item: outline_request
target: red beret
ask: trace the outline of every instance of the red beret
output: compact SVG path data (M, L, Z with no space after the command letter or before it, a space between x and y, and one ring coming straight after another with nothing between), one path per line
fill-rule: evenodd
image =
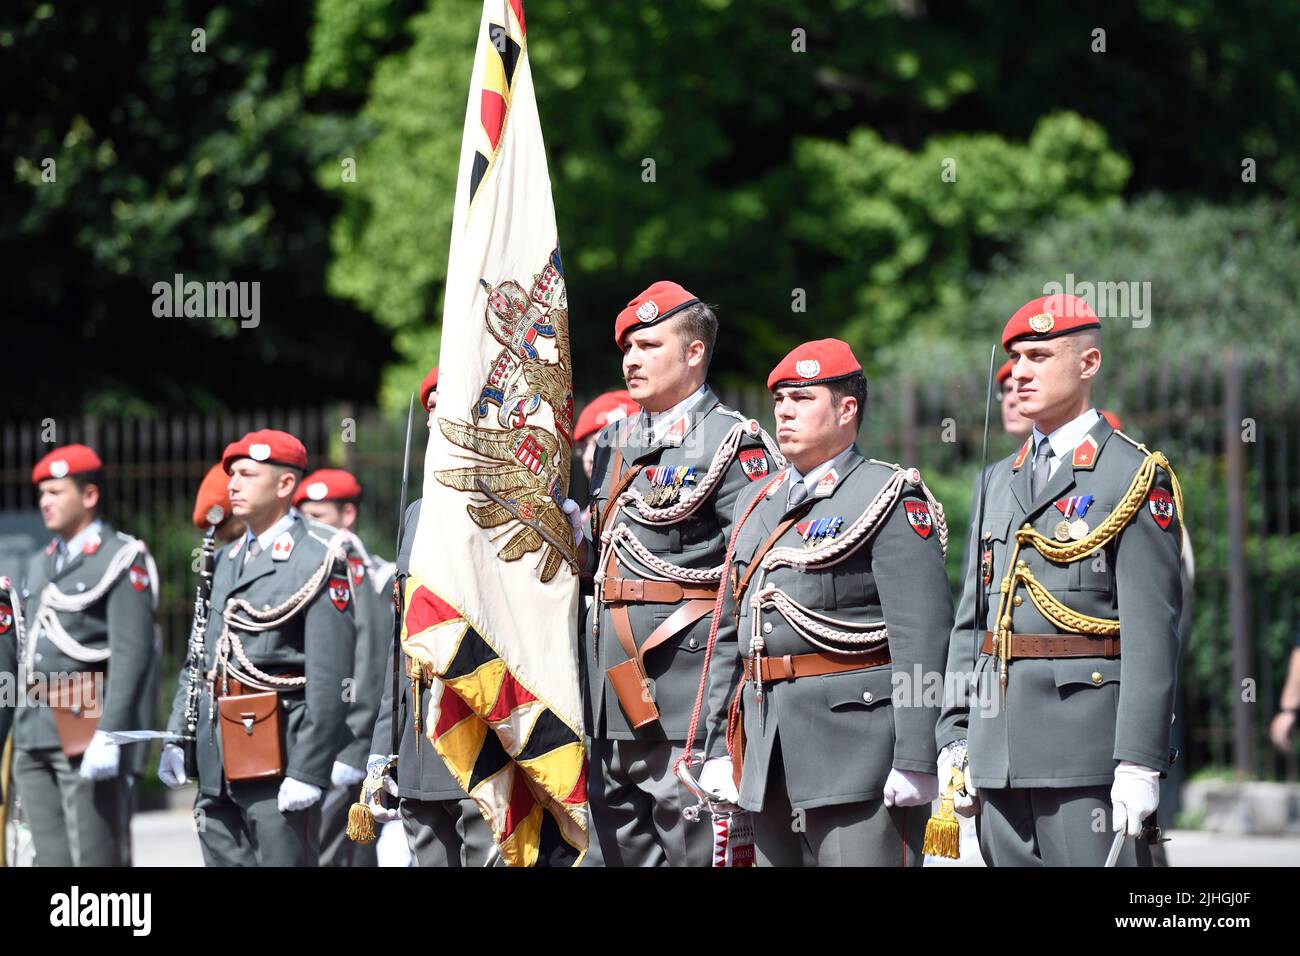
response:
M793 350L773 369L767 380L767 387L771 390L787 385L802 386L824 384L857 374L862 374L862 369L848 344L838 339L824 339L804 343Z
M654 283L629 302L626 308L619 312L616 320L615 333L616 346L622 348L623 335L634 327L647 327L664 321L683 309L700 302L698 298L675 282L661 280Z
M338 469L320 469L308 475L298 484L293 497L293 504L297 506L306 500L317 501L349 501L359 499L362 488L350 472Z
M206 531L210 524L218 524L232 513L231 505L228 494L228 477L221 463L212 466L203 478L197 493L192 519L194 524L199 530ZM219 508L221 513L215 521L209 521L209 512L214 507Z
M1118 430L1122 430L1122 421L1118 415L1110 411L1104 410L1099 413L1103 416L1113 429Z
M427 410L429 395L437 389L438 382L439 366L435 365L422 381L420 388L419 394L421 402L421 406Z
M304 446L297 438L287 432L271 429L263 429L247 433L242 439L228 445L223 453L222 464L224 470L229 475L234 461L244 458L306 470L307 454Z
M604 393L591 401L582 411L578 419L573 436L575 442L579 442L599 431L612 422L637 415L640 411L640 407L630 396L626 390L617 390Z
M1014 360L1008 359L997 371L995 381L999 385L1010 377L1014 364Z
M73 444L55 448L40 459L33 468L32 481L34 485L51 478L62 478L74 474L95 472L102 468L102 461L94 450L87 446L79 444Z
M1041 341L1091 328L1100 328L1099 319L1085 300L1071 294L1057 294L1033 299L1017 310L1005 326L1002 336L1003 348L1009 350L1013 342L1019 340Z

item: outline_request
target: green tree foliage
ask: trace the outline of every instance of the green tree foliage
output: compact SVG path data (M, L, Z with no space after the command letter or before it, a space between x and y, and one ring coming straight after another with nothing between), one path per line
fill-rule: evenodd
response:
M877 351L917 327L929 328L967 293L963 283L1048 218L1104 209L1128 187L1247 196L1239 173L1247 142L1258 163L1260 190L1289 190L1284 144L1300 120L1283 33L1292 28L1285 14L1259 3L1249 25L1202 3L1118 5L1097 11L998 3L748 2L673 0L652 5L574 1L528 5L529 43L569 275L580 392L593 392L617 379L617 355L606 338L614 313L647 282L670 275L719 305L725 335L743 332L744 347L720 352L716 378L753 379L795 341L813 334L844 334L882 368ZM432 3L402 19L412 5L321 0L307 74L319 86L362 98L361 115L378 133L362 148L358 182L341 184L327 167L322 181L342 198L328 285L393 329L403 361L389 378L388 401L398 404L415 377L434 359L456 166L480 5L472 0ZM1181 128L1139 120L1164 109L1207 114ZM956 182L941 179L943 159L956 159ZM1270 105L1267 113L1244 105L1245 91ZM647 159L654 161L654 182L643 181ZM808 311L791 311L800 288ZM1105 53L1093 35L1105 28Z
M6 413L50 414L82 408L112 413L309 401L324 396L369 400L374 394L379 368L392 354L387 336L355 307L326 293L323 279L334 206L314 182L317 170L357 139L354 120L306 111L301 80L312 4L166 2L136 5L14 3L0 13L6 98L2 153L12 158L12 176L0 186L0 244L7 274L6 351L19 384L6 390ZM242 330L234 318L155 318L153 285L178 273L190 281L260 281L260 326ZM54 181L46 179L47 159L53 160Z

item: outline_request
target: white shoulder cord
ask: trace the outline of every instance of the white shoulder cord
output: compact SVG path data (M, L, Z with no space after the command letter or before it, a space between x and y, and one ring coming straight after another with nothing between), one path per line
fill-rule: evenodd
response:
M692 514L701 507L722 477L738 450L740 442L747 435L761 438L765 447L779 467L784 467L785 462L776 443L753 419L733 425L718 447L706 474L693 492L685 494L680 502L661 510L648 505L640 491L634 488L625 491L619 498L622 513L634 520L651 525L675 523ZM634 512L628 510L627 505L636 505Z
M677 504L663 509L657 509L648 505L640 492L633 487L619 496L619 513L644 524L655 525L676 523L691 515L703 505L730 465L746 435L759 437L779 468L785 467L785 461L776 444L754 419L739 421L731 427L716 451L707 473L695 490ZM648 573L646 578L691 584L720 582L724 566L705 569L685 568L664 560L650 552L625 523L619 523L617 527L605 529L601 536L600 558L593 579L598 588L604 580L606 548L614 547L630 562L639 563ZM629 503L636 506L636 511L628 510Z
M151 575L153 571L152 561L147 558L148 553L143 542L137 539L115 552L110 560L104 574L96 585L84 592L73 595L66 594L51 581L41 591L30 641L26 642L24 666L28 674L32 673L37 643L42 635L69 658L84 663L98 663L110 658L111 649L94 650L84 647L67 633L56 613L80 613L99 601L129 568L140 554L145 554Z
M791 567L801 570L830 567L845 560L879 531L885 516L897 505L905 480L920 487L933 511L936 531L942 552L947 555L948 531L943 509L915 470L907 471L891 463L877 462L893 468L894 472L861 515L851 524L844 535L812 548L774 548L760 561L758 586L750 598L752 638L751 647L755 653L762 654L765 644L759 624L762 610L766 605L775 608L796 632L815 645L826 650L847 653L864 653L888 638L886 622L860 624L840 620L814 612L796 602L776 586L763 584L768 572L780 567ZM851 645L868 645L864 650L848 650L843 647L828 647L816 637Z
M293 618L324 585L335 562L345 559L340 551L329 549L322 564L302 586L280 605L261 611L242 597L229 599L222 611L222 630L218 640L215 660L206 677L211 689L220 670L224 684L229 673L243 683L266 690L282 687L303 687L307 677L285 677L267 674L255 666L248 657L236 629L252 634L273 630ZM244 670L237 668L228 660L232 649Z

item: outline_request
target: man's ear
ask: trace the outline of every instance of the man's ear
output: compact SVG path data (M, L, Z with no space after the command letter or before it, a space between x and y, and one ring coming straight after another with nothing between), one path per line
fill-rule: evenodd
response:
M101 495L99 486L93 483L89 483L84 486L81 493L83 506L86 510L93 511L97 509L100 503Z
M1100 370L1102 358L1100 349L1094 346L1084 349L1080 354L1080 376L1084 381L1089 380L1096 376Z
M856 422L856 418L858 409L858 401L856 397L851 395L842 396L839 411L839 420L841 425L846 425L852 422Z
M687 363L689 367L694 368L701 366L704 360L705 352L705 344L700 339L694 339L688 346L686 357Z
M299 478L293 471L287 469L282 471L278 479L276 492L278 497L291 499Z

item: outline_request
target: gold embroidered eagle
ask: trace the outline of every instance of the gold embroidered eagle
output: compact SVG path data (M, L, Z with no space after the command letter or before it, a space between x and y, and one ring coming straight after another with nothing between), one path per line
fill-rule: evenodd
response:
M508 503L508 507L489 498L485 503L470 503L466 510L477 525L485 529L506 528L508 539L497 554L504 561L517 561L526 554L542 551L540 580L545 583L553 579L562 561L576 562L569 522L554 495L568 487L571 449L545 428L531 425L507 430L486 428L439 418L438 423L443 434L451 443L484 459L469 466L435 472L436 479L447 487L483 496L485 488ZM544 534L524 522L535 522Z

